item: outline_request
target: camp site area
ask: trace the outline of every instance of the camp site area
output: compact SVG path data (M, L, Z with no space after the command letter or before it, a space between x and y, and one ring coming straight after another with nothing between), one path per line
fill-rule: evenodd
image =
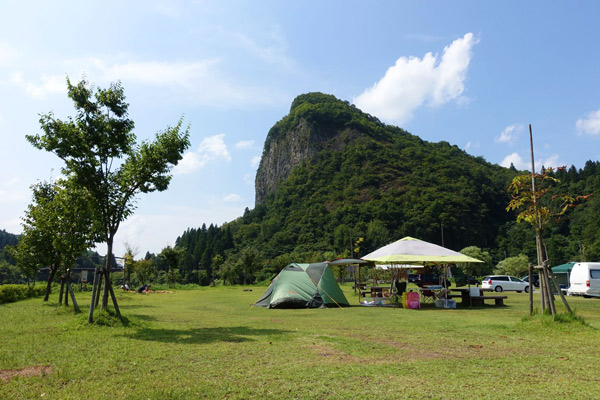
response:
M340 286L351 306L308 309L271 309L251 306L266 290L266 286L241 286L174 290L145 294L116 291L126 324L115 324L99 315L95 324L87 324L86 313L77 314L56 304L56 296L47 304L36 298L0 305L0 399L340 399L597 399L600 392L600 379L595 367L600 343L600 300L569 296L569 302L588 325L575 322L546 323L540 318L527 321L528 294L510 292L503 308L490 305L452 309L430 307L415 309L358 306L358 298L349 282ZM82 305L90 301L89 292L77 294ZM538 293L533 294L537 305L539 301Z

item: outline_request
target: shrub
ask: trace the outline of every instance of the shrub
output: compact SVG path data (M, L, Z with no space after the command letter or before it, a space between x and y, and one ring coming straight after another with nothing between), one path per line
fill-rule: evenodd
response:
M27 298L40 296L44 294L45 288L42 286L38 286L30 287L26 285L9 284L5 285L0 285L0 304L19 301Z

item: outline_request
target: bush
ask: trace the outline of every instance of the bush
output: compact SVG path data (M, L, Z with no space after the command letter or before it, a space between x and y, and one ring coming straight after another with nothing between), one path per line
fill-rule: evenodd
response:
M38 286L30 287L26 285L6 284L8 285L0 285L0 304L19 301L27 298L41 296L44 294L45 290L44 286Z

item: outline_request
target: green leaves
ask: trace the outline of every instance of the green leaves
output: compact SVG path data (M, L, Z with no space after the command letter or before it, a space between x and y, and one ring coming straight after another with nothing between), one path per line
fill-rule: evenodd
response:
M144 142L137 147L133 131L134 123L128 117L128 104L125 100L124 90L120 82L111 84L107 89L96 89L85 80L73 85L67 77L68 95L73 101L76 112L75 120L70 119L63 121L55 118L52 113L42 115L39 120L44 134L26 137L35 147L52 152L65 161L64 174L73 177L76 185L87 190L91 197L95 219L102 227L103 241L112 241L120 223L134 211L136 194L167 190L171 177L169 171L182 157L184 152L189 146L189 127L182 129L183 122L181 118L177 125L157 134L154 142Z

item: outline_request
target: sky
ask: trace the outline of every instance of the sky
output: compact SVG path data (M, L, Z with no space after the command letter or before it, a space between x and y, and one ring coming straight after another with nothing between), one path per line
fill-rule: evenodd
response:
M35 149L24 136L40 133L39 115L50 112L62 120L75 115L73 105L66 95L66 76L73 82L85 79L101 89L118 80L123 84L138 141L152 139L156 133L183 120L190 128L191 145L174 172L168 191L139 195L135 214L122 223L115 241L115 255L122 256L127 245L138 251L141 258L147 251L158 253L189 228L232 221L254 206L254 179L268 130L288 113L293 98L306 92L323 92L349 102L389 124L396 125L430 142L446 141L492 163L526 169L530 166L528 124L532 126L536 165L584 167L586 160L600 160L600 24L600 2L594 1L393 1L313 0L301 1L177 1L44 1L6 1L0 2L0 229L21 234L23 214L31 200L31 184L59 177L63 164L54 154Z

